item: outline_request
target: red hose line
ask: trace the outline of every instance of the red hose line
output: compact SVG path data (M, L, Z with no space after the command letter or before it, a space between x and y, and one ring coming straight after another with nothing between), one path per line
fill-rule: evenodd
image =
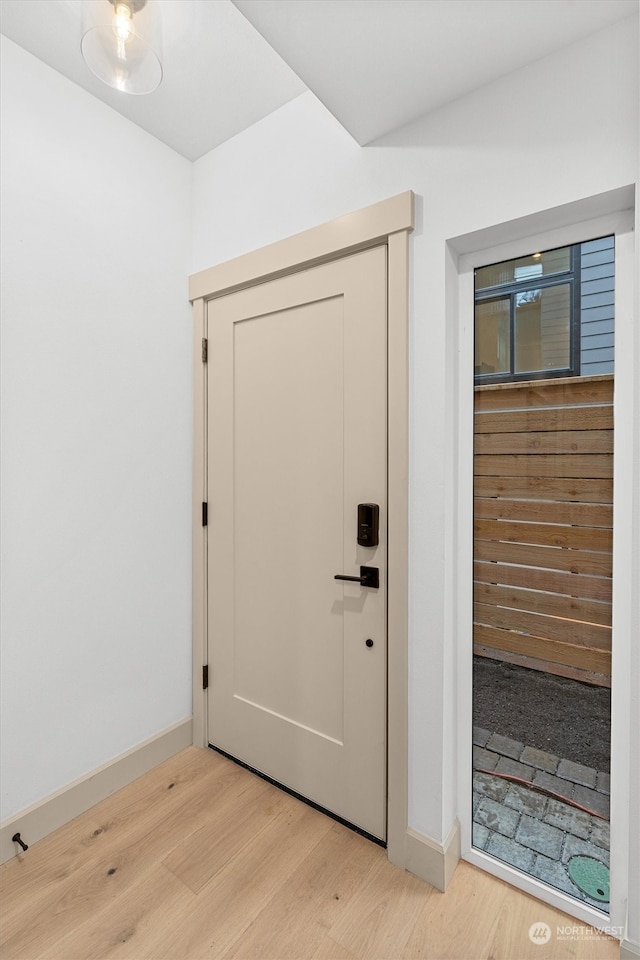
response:
M533 783L515 775L501 773L480 768L475 768L477 772L497 777L521 784L532 790L548 795L560 801L578 809L590 815L608 822L609 818L557 792Z

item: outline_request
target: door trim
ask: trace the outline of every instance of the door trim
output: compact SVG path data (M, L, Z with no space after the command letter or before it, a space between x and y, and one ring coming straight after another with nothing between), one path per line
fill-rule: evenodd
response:
M207 479L207 387L206 366L202 360L202 339L208 337L206 301L381 244L388 244L388 556L387 768L387 850L390 861L405 866L407 841L408 733L407 717L408 619L408 324L409 302L409 234L415 226L415 196L410 190L350 214L194 274L189 278L189 297L193 305L193 672L193 745L207 747L206 693L202 687L202 668L207 662L207 527L202 526L202 502L206 501Z
M411 232L414 227L414 195L411 190L315 227L196 273L189 278L189 299L193 302L199 299L210 300L237 290L334 259L386 242L391 235L403 232Z

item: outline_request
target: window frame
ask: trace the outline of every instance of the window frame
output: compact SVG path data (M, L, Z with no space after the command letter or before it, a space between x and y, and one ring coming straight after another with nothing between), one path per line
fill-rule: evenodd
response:
M451 301L452 338L449 373L457 387L452 459L456 465L453 499L455 506L448 526L453 542L451 596L455 598L457 697L456 773L462 859L582 922L625 936L629 892L630 838L632 784L631 737L634 700L632 638L638 635L639 615L631 585L638 580L638 555L634 548L634 526L628 521L638 507L634 468L638 458L637 399L640 381L634 283L637 272L637 249L634 232L635 194L632 186L531 215L527 220L509 221L447 240L451 258L451 281L457 294ZM530 249L547 249L584 242L613 234L614 238L616 281L615 287L616 353L614 404L614 573L613 600L611 743L611 895L609 916L473 847L471 829L472 789L472 606L473 504L474 268L529 255Z
M478 267L474 272L474 341L475 339L475 308L477 304L509 299L510 303L509 316L510 341L509 346L510 370L491 374L474 374L474 385L531 381L533 380L580 376L581 338L580 282L581 262L580 244L569 245L569 270L533 278L531 277L477 289L475 285L475 278ZM569 363L566 367L519 372L515 372L516 328L516 295L534 290L546 289L567 284L570 288L569 301ZM542 252L546 253L559 248L551 248ZM508 261L495 261L501 263Z

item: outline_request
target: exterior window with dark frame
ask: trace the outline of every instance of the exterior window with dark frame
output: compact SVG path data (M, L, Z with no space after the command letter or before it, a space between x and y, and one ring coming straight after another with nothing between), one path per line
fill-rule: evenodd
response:
M580 245L574 245L488 266L475 270L475 374L477 382L496 382L580 375Z
M475 384L523 381L537 379L608 374L613 372L614 320L614 237L608 236L583 243L541 252L475 269Z

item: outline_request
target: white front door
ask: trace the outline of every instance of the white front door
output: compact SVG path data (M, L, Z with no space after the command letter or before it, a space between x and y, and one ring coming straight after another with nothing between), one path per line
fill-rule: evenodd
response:
M378 838L386 839L386 666L387 288L386 247L382 246L209 301L208 308L209 352L208 377L208 574L209 742L283 785ZM358 545L358 506L361 502L379 505L379 546ZM379 588L334 579L335 575L359 576L361 565L379 570Z

